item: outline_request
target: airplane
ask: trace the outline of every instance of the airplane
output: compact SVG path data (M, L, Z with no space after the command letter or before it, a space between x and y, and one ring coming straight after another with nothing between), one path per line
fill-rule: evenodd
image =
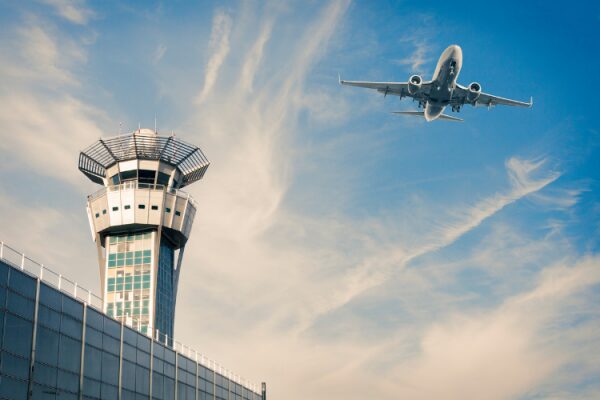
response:
M528 102L523 102L500 97L482 92L482 86L477 82L473 82L466 87L456 83L462 66L462 48L457 45L451 45L441 54L431 81L424 81L420 75L412 75L407 82L382 82L348 81L343 80L339 76L339 84L374 89L385 95L396 95L401 98L409 97L418 102L418 107L424 111L398 111L393 114L413 116L422 116L429 122L438 119L461 122L464 120L443 113L446 107L450 105L453 112L460 112L461 107L466 104L474 106L486 106L490 108L496 105L503 105L525 107L532 108L533 98Z

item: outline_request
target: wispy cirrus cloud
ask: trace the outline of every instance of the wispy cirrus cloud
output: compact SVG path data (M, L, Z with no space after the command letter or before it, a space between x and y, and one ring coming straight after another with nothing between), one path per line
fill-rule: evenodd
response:
M430 19L426 16L422 16L418 19L417 26L407 33L400 37L399 42L401 48L405 51L405 55L401 58L396 60L396 63L405 67L408 72L421 74L425 73L424 66L434 59L432 53L435 48L433 44L433 36L434 30L430 25Z
M495 399L515 398L533 393L543 393L547 397L557 396L566 387L570 387L567 398L585 398L586 388L577 386L577 382L593 379L600 368L594 361L596 341L591 333L600 327L600 317L588 304L597 296L600 280L598 257L576 257L569 243L558 237L537 239L520 234L501 223L504 228L499 232L493 231L459 258L447 259L448 253L442 253L413 268L406 269L388 278L389 282L366 295L363 300L357 299L343 312L328 315L321 325L340 325L329 332L320 328L311 338L328 337L334 348L348 348L348 354L336 353L343 361L339 369L325 367L314 389L315 394L327 387L343 387L342 382L353 380L357 386L340 390L339 397L359 398L368 394L360 389L364 384L381 397L397 396L420 399L441 397L452 399L489 397ZM383 326L379 325L382 318L360 313L365 312L388 314ZM468 293L479 285L482 292L476 295ZM494 274L473 273L477 267ZM387 386L373 371L386 376ZM579 374L571 375L566 371L576 369ZM361 347L360 353L351 352L354 347ZM494 292L498 287L505 287L506 291ZM470 281L455 282L468 276ZM375 380L380 382L376 389L372 386ZM498 373L507 378L498 380ZM554 384L560 376L561 384Z
M506 170L511 185L507 193L498 193L477 202L449 212L446 216L442 216L430 232L423 235L419 241L410 248L406 248L403 244L386 241L386 245L370 256L355 265L349 273L337 279L335 285L331 290L330 295L322 298L315 306L314 313L308 321L309 325L318 315L329 312L343 306L367 290L383 283L396 270L406 267L411 261L449 246L509 205L527 196L540 191L558 178L560 174L556 172L545 172L540 169L544 164L543 160L535 162L529 160L512 157L506 163Z
M256 39L245 60L242 70L240 80L241 89L251 94L253 87L253 82L257 72L257 69L260 65L263 56L264 48L271 35L273 27L273 20L269 20L262 25L260 33Z
M511 185L510 191L505 194L497 194L481 201L472 207L458 213L464 215L460 222L444 227L440 233L442 240L439 244L446 245L451 243L464 234L480 225L483 221L497 213L505 207L526 196L530 195L539 191L560 177L560 173L556 172L547 172L541 177L535 175L543 173L542 166L546 163L544 159L535 162L530 160L513 157L506 162L506 168Z
M401 391L405 397L420 399L443 397L449 399L480 398L503 399L521 396L544 381L553 379L555 373L570 363L583 361L572 353L570 347L575 341L564 341L557 337L557 323L562 320L566 312L584 312L580 315L595 318L578 302L590 296L584 290L597 286L600 281L600 261L596 258L585 258L574 263L563 262L543 268L535 287L509 298L494 310L483 313L457 313L442 321L432 324L423 334L417 355L411 360L402 363L390 374L401 377ZM598 367L585 371L585 376L591 376ZM592 325L599 327L599 320L595 319ZM496 378L502 374L502 381Z
M218 77L220 69L230 50L230 38L232 19L224 10L218 10L215 14L213 21L209 47L211 53L206 66L204 76L204 85L200 93L196 99L198 103L202 103L210 93Z
M156 63L160 62L166 53L167 51L167 46L163 44L160 44L156 47L153 58L154 63Z
M396 61L400 65L407 66L410 72L423 73L423 66L431 60L430 53L432 48L425 40L413 41L414 47L413 52L407 56Z
M37 85L54 88L62 85L77 86L79 82L70 69L74 65L84 62L86 57L85 52L73 41L67 40L60 42L48 25L36 18L28 18L25 24L18 29L13 39L4 43L4 52L12 56L0 66L0 72L6 84Z
M261 376L278 376L270 390L277 395L292 389L299 396L319 395L317 388L342 386L341 382L371 375L363 370L377 351L394 351L394 344L366 342L367 351L347 342L334 346L317 336L316 323L357 301L372 289L380 287L415 259L448 247L511 204L542 190L558 178L558 173L545 169L545 164L515 157L507 160L505 167L509 188L478 201L448 208L428 231L421 231L408 245L393 227L397 220L386 223L367 221L341 215L316 218L307 211L303 213L289 209L285 201L294 174L290 168L293 138L299 134L297 120L300 111L306 107L299 99L310 97L303 82L308 72L323 54L346 7L333 2L322 9L315 20L286 44L286 61L274 60L273 46L281 40L273 30L278 20L266 16L252 32L236 32L238 26L232 18L228 45L232 52L246 54L241 60L226 59L221 66L218 79L187 128L192 131L207 132L201 142L214 162L203 183L189 190L203 201L194 235L201 238L202 246L186 250L187 265L199 267L184 269L185 285L179 294L188 301L178 301L181 313L201 321L212 320L214 331L203 333L203 341L214 356L226 363L240 365L241 370L254 370L252 363L228 358L231 353L240 354L226 338L234 332L239 343L254 343L257 350L270 357L272 367L265 367ZM276 371L284 359L295 359L295 376L283 377ZM195 340L193 330L177 325L182 336ZM384 396L391 394L381 381L376 390ZM247 328L244 333L234 329L241 320ZM326 352L322 357L309 350L313 346ZM201 299L189 295L200 290L205 294ZM274 62L284 66L275 71L269 68ZM350 393L340 390L339 396L353 397ZM306 382L312 382L313 388L306 388Z
M86 62L86 52L77 42L67 39L62 39L53 27L45 21L38 18L27 17L24 24L18 27L13 38L3 44L4 54L8 55L0 67L0 100L4 106L0 109L0 123L3 128L0 134L0 148L11 156L5 157L14 161L26 162L36 173L80 186L79 176L73 168L74 155L88 143L102 134L95 121L104 119L101 111L79 99L74 93L74 89L80 89L81 82L72 69Z
M420 183L405 203L393 194L387 205L347 211L339 205L356 195L352 180L362 179L334 159L346 156L339 149L360 148L359 156L382 157L377 151L363 151L373 137L371 130L354 134L344 123L349 108L324 85L315 89L313 72L328 55L332 41L344 41L338 35L349 9L348 1L266 7L257 15L244 6L237 12L214 10L208 55L189 76L176 77L187 82L197 80L197 70L205 66L203 88L171 93L190 106L188 120L177 130L183 139L202 146L212 163L204 180L187 188L200 204L185 258L178 298L177 338L249 378L267 380L272 397L350 399L519 397L542 389L555 395L547 382L578 382L559 372L575 365L584 377L595 375L593 336L599 326L588 304L595 304L590 293L597 284L597 257L580 258L558 228L539 236L523 234L502 217L525 199L534 199L538 209L553 209L554 205L538 200L547 196L561 199L553 191L561 174L549 167L550 158L524 158L506 155L506 163L489 164L482 176L506 176L499 186L486 185L446 199L447 187L434 192L419 192ZM101 107L83 99L98 99L86 89L86 80L98 78L77 68L85 63L87 49L77 46L68 52L68 34L42 25L39 33L21 35L18 44L41 43L1 61L2 77L0 122L6 129L0 147L4 164L24 166L14 174L43 183L38 174L78 186L86 181L74 167L77 151L102 135L96 121L102 118ZM22 226L5 227L5 234L25 244L32 238L39 253L71 267L87 265L90 271L68 270L97 280L94 248L86 227L84 205L72 221L73 208L26 203L14 206L23 199L9 194L7 184L0 193L0 221L14 221L14 214L27 215ZM168 47L171 67L189 63L189 51L178 51L179 33L164 31L153 58L160 61ZM306 113L319 129L333 121L344 128L330 133L336 140L306 144ZM334 190L298 182L296 170L302 162L312 174L332 174ZM429 60L429 41L414 41L415 53L404 65L419 69ZM297 195L332 206L317 212L293 197ZM566 322L570 314L585 319L585 330ZM572 208L579 195L570 192L559 207ZM483 236L456 255L453 250L475 236ZM48 202L63 203L63 192ZM317 149L325 154L324 161L313 155ZM28 58L41 64L25 68ZM167 62L157 62L150 67L160 69ZM400 122L393 133L403 134ZM36 71L48 71L48 80ZM28 237L28 228L40 233ZM17 69L37 72L16 74Z
M73 263L73 259L87 260L82 263L91 270L96 269L94 249L90 247L91 236L85 224L87 219L84 213L76 212L66 213L52 201L45 201L44 196L30 196L16 191L4 185L0 185L0 221L14 221L14 223L3 224L0 234L0 240L18 251L24 252L27 256L53 270L77 280L79 284L98 294L99 286L97 277L81 273L81 264ZM64 251L64 243L70 243L72 247L70 251ZM75 226L75 229L65 229L65 226ZM15 214L19 216L18 221L14 219Z
M94 16L93 12L90 8L86 7L84 0L40 0L41 2L53 7L56 13L70 22L75 24L82 25L87 24L90 18Z

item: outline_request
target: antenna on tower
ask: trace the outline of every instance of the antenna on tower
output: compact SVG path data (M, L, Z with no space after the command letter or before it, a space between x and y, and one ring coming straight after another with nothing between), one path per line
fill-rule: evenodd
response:
M154 128L156 129L154 129L155 133L159 133L157 131L157 118L155 113L155 117L154 120L155 124Z
M122 132L122 121L120 121L119 124L119 128L118 135L120 136Z

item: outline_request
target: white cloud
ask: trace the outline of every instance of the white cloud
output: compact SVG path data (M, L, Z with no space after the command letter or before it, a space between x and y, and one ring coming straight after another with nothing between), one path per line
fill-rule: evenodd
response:
M349 103L344 98L340 96L338 92L332 93L325 90L317 90L307 91L299 101L308 112L311 119L312 120L317 123L341 123L345 121L352 111Z
M458 206L434 199L431 204L418 197L405 208L383 212L372 210L367 218L336 211L323 215L289 205L296 164L314 162L307 149L298 147L300 114L307 109L320 124L343 120L335 110L326 110L335 100L327 91L308 90L305 81L313 66L322 58L349 5L345 2L331 2L306 18L310 21L283 27L287 10L268 11L245 31L237 33L239 13L215 13L204 86L186 124L180 130L184 139L203 147L212 163L204 180L188 188L200 205L184 262L178 302L176 337L240 373L269 382L269 396L293 398L427 398L514 397L549 383L564 366L584 359L573 349L588 342L598 323L590 321L586 332L558 330L561 320L570 314L584 315L590 303L585 292L599 281L597 258L549 266L549 261L570 249L559 233L538 238L524 238L494 217L508 206L526 197L543 196L559 176L542 160L510 158L505 165L509 186L475 201L467 192ZM75 168L77 151L102 135L94 120L102 118L101 112L80 99L72 88L87 81L71 67L85 61L85 52L64 52L64 42L53 31L42 27L32 42L49 44L50 48L32 51L36 70L47 70L52 80L22 74L16 81L9 71L26 70L21 63L2 64L2 80L11 90L0 90L0 124L6 128L0 142L3 158L18 157L14 164L32 166L27 170L79 185L86 181ZM40 262L47 255L58 268L87 268L90 281L97 279L94 249L81 208L75 221L64 222L72 211L34 205L18 206L19 198L6 195L0 192L0 221L14 221L14 213L25 216L22 227L13 223L2 232L27 252L30 241L39 246ZM492 233L478 245L471 257L407 268L412 260L442 251L483 224L493 225ZM443 286L455 281L466 266L490 275L495 284L485 305L475 301L476 293L453 293ZM302 195L337 205L347 200L349 189L341 186L334 196L323 196L318 187L301 186ZM344 135L324 151L334 153L357 138ZM159 45L155 56L165 56ZM83 251L73 255L71 246ZM594 366L580 366L588 373ZM164 49L172 42L165 36ZM48 95L41 88L51 87Z
M486 219L495 214L507 206L524 197L537 192L556 180L561 175L556 172L547 173L542 177L536 179L534 175L539 172L545 161L543 160L535 162L514 157L507 160L506 167L511 184L511 190L506 194L497 194L479 202L473 207L462 212L466 218L456 224L450 225L446 227L440 232L443 238L442 243L451 243L464 234L480 225Z
M219 71L229 52L230 48L229 39L231 31L231 17L223 11L219 9L214 16L210 40L210 48L211 54L206 66L204 78L204 85L197 99L197 103L202 103L210 93L219 75Z
M80 209L67 212L63 209L54 206L52 202L37 198L27 198L23 193L19 196L9 191L4 187L0 187L0 221L12 221L2 225L0 233L0 239L17 251L23 252L28 257L58 273L62 274L72 280L76 280L80 285L97 293L99 286L97 277L85 271L97 271L96 254L87 225L84 206ZM73 260L83 260L80 264Z
M550 380L559 367L578 360L568 348L569 344L559 337L555 337L556 341L543 339L551 336L557 327L555 322L562 319L565 313L580 309L580 305L571 303L573 299L585 296L583 289L596 286L600 281L600 259L590 258L581 260L573 265L562 264L545 268L536 287L531 290L510 298L492 312L473 315L458 315L432 325L423 335L418 356L393 370L392 374L398 376L406 386L401 385L401 394L416 399L439 398L454 399L475 398L506 399L525 394L546 380Z
M16 164L24 164L40 175L49 176L81 186L81 178L75 168L77 155L80 150L102 135L95 121L103 118L102 113L95 108L83 102L71 93L71 89L80 85L71 68L84 62L86 58L84 50L68 39L60 41L53 30L37 19L30 19L28 23L18 29L14 41L3 44L6 56L0 66L0 102L4 105L0 109L0 124L3 128L0 134L0 149Z
M273 21L271 19L262 25L260 34L259 35L247 56L242 69L240 83L241 88L247 92L252 93L253 85L254 78L257 73L257 69L260 65L263 55L265 45L270 38L273 27Z
M360 382L387 398L392 392L385 387L397 377L385 383L370 372L360 371L379 347L369 342L363 350L345 340L337 346L312 335L314 323L360 297L369 289L378 287L413 259L448 246L509 205L548 186L559 176L527 161L516 158L508 160L506 166L510 187L506 190L443 215L438 226L413 239L416 246L411 246L399 239L393 226L398 222L362 221L343 215L316 217L288 209L285 200L291 178L292 137L298 134L296 118L306 104L297 99L311 98L302 83L307 72L325 51L325 46L345 8L333 3L323 10L319 18L286 46L288 59L281 70L274 73L255 67L270 64L272 54L267 47L277 36L273 31L267 40L264 32L271 32L269 19L250 34L232 36L246 39L241 43L234 40L228 43L232 50L247 47L251 49L242 60L222 65L220 77L186 130L205 133L200 143L213 162L204 180L189 189L202 203L191 240L198 243L186 251L178 315L190 316L185 326L178 322L178 337L193 344L198 335L192 327L210 320L212 329L201 334L202 347L226 365L235 365L238 371L251 371L273 382L270 390L276 395L294 392L297 397L319 397L326 386L331 397L353 398L368 394L346 382ZM272 360L258 370L251 357L243 360L244 343L253 343L254 350ZM251 82L241 87L252 88L252 96L232 96L231 82ZM278 366L292 358L295 366L283 377ZM389 351L390 340L382 340L381 347ZM237 328L241 322L245 326L244 333ZM374 385L361 375L380 383ZM201 299L192 294L202 291Z
M85 6L85 1L81 0L40 0L44 3L54 8L56 13L67 20L75 24L86 25L90 18L94 16L93 11Z
M50 28L44 26L42 22L32 17L28 23L18 29L14 41L8 41L3 44L3 53L11 55L0 64L0 79L7 84L19 83L28 85L35 84L42 85L53 88L63 85L75 86L80 84L69 69L72 65L86 61L86 56L82 49L76 45L72 41L66 40L59 45L57 38L53 36Z
M39 96L32 96L25 93L4 94L0 93L0 100L4 106L0 109L0 122L5 130L0 135L0 149L6 154L11 154L10 158L17 164L25 164L32 170L41 175L50 176L58 180L66 181L77 187L82 187L82 176L76 168L77 158L79 151L102 136L102 132L93 121L96 111L78 100L68 95L57 97L51 102Z
M540 172L543 161L535 163L517 158L510 158L506 164L507 171L511 184L511 189L506 193L498 193L482 200L473 205L452 212L441 221L437 221L438 227L422 236L420 242L407 249L402 243L386 243L390 250L378 252L356 264L351 272L336 282L334 290L316 305L316 315L329 312L344 305L367 290L383 283L393 271L402 268L413 260L426 254L434 252L450 245L469 232L476 228L484 221L496 214L507 206L524 197L539 191L551 183L559 177L559 173L547 173L542 177L536 179L533 175Z
M408 66L411 72L418 73L423 73L422 67L431 60L430 53L432 48L427 42L423 41L414 41L414 49L412 53L404 58L398 60L397 62L398 64Z
M583 186L578 188L566 188L556 189L543 194L537 194L531 197L535 202L544 206L553 208L557 210L566 210L570 209L577 204L583 193L589 190Z
M398 43L401 50L405 55L400 59L396 60L396 63L406 67L407 72L421 74L425 73L424 67L433 60L433 56L432 52L436 49L433 43L438 28L432 22L434 19L432 15L422 14L412 16L411 21L411 27L403 30L403 35L399 38Z
M161 61L164 56L165 55L167 50L167 46L163 44L159 44L156 49L154 53L154 62L155 64Z

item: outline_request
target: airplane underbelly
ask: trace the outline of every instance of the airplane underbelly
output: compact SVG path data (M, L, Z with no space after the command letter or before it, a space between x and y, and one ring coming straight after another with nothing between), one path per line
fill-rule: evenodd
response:
M434 85L431 90L429 96L432 102L436 102L448 104L452 96L453 89L450 84L443 83L439 85Z
M424 116L427 121L431 121L439 117L443 112L445 108L445 106L434 104L428 103L426 107L424 112Z
M451 101L456 75L452 71L448 65L446 68L442 68L435 82L434 81L429 94L430 101L440 103L446 105Z

